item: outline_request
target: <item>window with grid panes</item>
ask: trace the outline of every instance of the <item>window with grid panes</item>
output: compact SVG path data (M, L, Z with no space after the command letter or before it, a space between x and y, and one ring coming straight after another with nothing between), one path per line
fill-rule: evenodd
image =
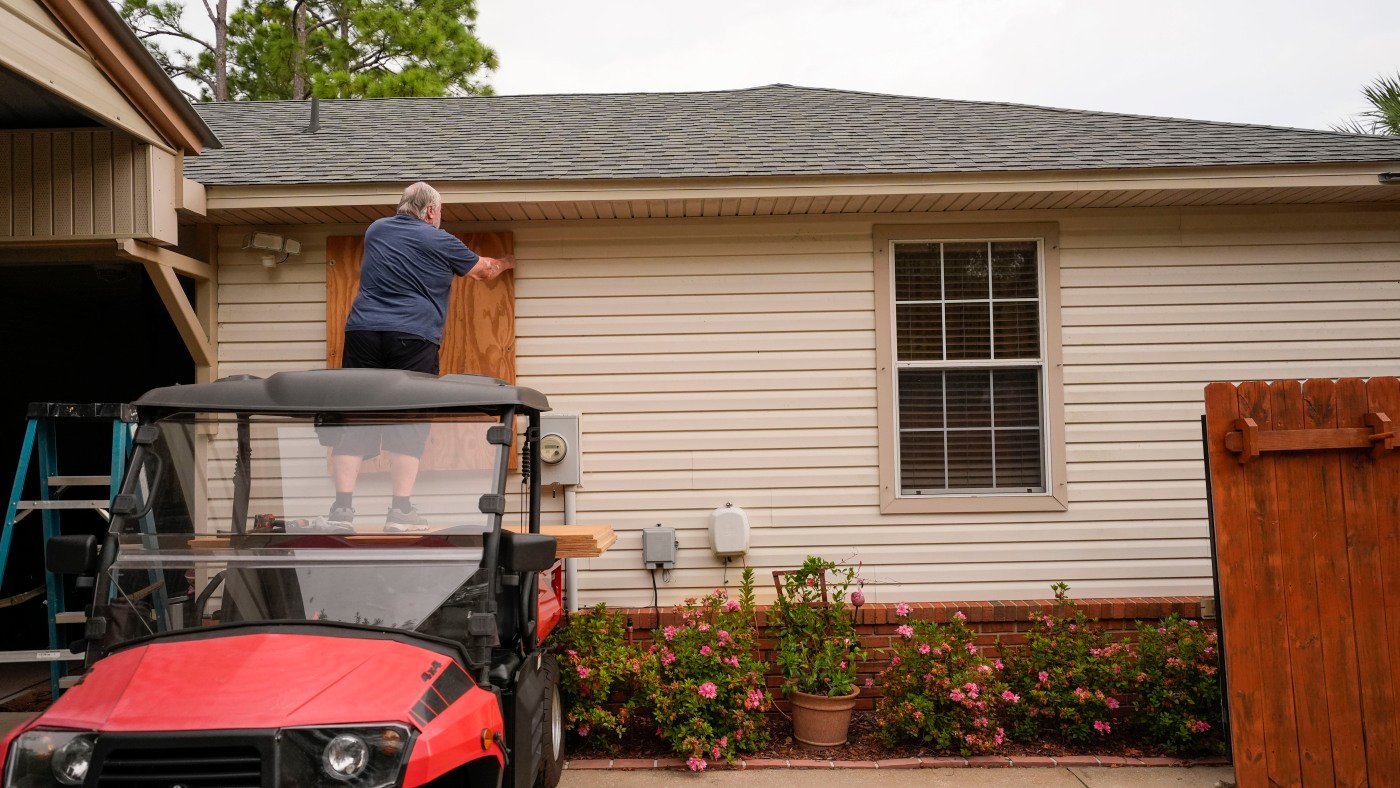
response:
M1045 361L1042 344L1041 259L1038 241L894 242L893 249L899 495L1044 493L1046 489L1043 404Z

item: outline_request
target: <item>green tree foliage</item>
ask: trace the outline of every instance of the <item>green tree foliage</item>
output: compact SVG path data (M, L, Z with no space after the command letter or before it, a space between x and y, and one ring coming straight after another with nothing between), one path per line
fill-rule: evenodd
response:
M1337 131L1366 134L1400 136L1400 71L1394 77L1380 76L1362 89L1363 96L1372 107L1332 128Z
M217 35L202 39L182 23L182 0L122 0L121 12L170 74L190 79L201 86L198 97L208 100L251 100L300 99L312 96L339 98L490 94L487 74L498 67L498 57L476 34L477 0L251 0L229 13L228 0L201 0Z
M186 93L192 99L223 101L228 99L228 0L201 0L202 8L212 29L212 35L198 35L184 21L184 4L177 0L113 0L122 18L132 28L168 75L187 79L198 86L198 94Z

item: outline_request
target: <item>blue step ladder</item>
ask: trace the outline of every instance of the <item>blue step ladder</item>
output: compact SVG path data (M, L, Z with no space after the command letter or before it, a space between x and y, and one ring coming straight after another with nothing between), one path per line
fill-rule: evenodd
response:
M36 510L40 515L43 543L62 533L64 512L91 511L110 523L111 503L121 487L122 475L132 452L135 411L131 405L116 403L75 404L71 403L31 403L28 408L26 429L0 536L0 585L10 562L11 545L18 528L29 526L25 523ZM44 567L45 589L20 594L20 598L45 595L48 648L0 651L0 663L50 662L53 697L77 680L68 674L68 663L80 663L85 655L71 652L67 644L78 637L67 637L66 626L86 624L85 611L69 611L65 605L64 578L51 573ZM109 423L111 432L110 471L105 475L60 475L58 468L58 425L72 422ZM37 498L24 499L31 466L37 466ZM105 497L95 497L98 488L105 490ZM43 552L36 559L43 565ZM84 497L73 494L85 490Z

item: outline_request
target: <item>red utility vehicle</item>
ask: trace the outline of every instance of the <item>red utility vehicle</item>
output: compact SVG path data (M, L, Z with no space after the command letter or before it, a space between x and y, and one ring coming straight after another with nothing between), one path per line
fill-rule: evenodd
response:
M3 740L4 786L152 786L163 788L214 786L547 786L557 784L564 759L557 661L541 644L562 612L554 538L540 534L539 421L546 397L490 378L377 370L322 370L157 389L140 398L134 450L106 539L67 535L49 541L49 569L95 581L85 638L87 670L44 714ZM407 532L400 520L384 521L391 493L406 482L427 525ZM512 443L521 445L520 533L505 529ZM338 476L355 482L353 527L326 518Z

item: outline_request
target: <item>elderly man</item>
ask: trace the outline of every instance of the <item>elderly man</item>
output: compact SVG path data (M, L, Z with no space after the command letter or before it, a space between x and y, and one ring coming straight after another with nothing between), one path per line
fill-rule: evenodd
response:
M374 221L366 231L359 290L346 321L342 367L400 369L439 374L439 352L453 278L465 275L485 282L514 267L514 260L479 256L456 237L441 229L442 196L432 186L418 181L404 190L396 215ZM353 531L353 491L363 460L377 455L382 447L388 456L392 501L386 516L385 531L398 532L425 530L427 523L410 500L428 434L427 425L403 425L382 429L349 427L332 451L332 474L337 496L326 519L327 531Z

